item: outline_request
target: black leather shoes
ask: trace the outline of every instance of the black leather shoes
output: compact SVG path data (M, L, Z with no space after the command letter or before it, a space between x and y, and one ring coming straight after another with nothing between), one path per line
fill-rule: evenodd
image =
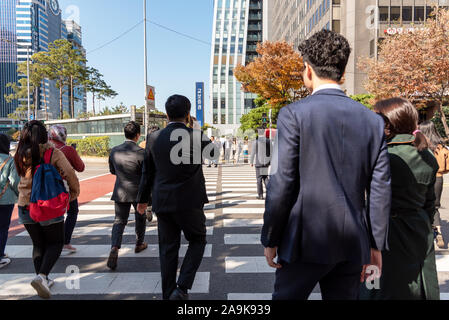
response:
M112 270L114 271L117 267L118 254L118 250L114 249L112 249L109 256L107 263L107 267Z
M257 199L260 200L264 200L264 197L262 196L258 196Z
M182 291L180 288L176 288L172 293L169 298L169 300L189 300L189 295L186 293L182 292Z
M152 209L148 210L147 210L146 214L147 220L150 224L151 223L153 219L153 214Z

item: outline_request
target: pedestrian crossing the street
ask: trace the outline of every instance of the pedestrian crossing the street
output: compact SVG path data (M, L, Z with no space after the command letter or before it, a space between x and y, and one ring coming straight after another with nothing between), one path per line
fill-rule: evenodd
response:
M205 208L207 232L207 243L202 264L198 272L190 295L190 299L237 300L271 300L274 285L275 275L274 270L267 265L260 239L265 204L265 200L257 200L257 193L255 169L247 165L223 165L216 168L203 167L209 201ZM123 236L123 244L119 252L118 267L113 273L106 265L111 245L111 232L114 219L114 203L110 200L111 194L106 194L90 202L80 204L78 222L73 234L72 245L77 248L77 253L61 255L50 276L56 282L52 289L53 299L162 299L158 244L157 217L153 216L153 221L147 224L146 235L147 249L137 255L134 251L135 241L135 221L133 209ZM13 262L5 268L0 269L0 299L39 299L30 283L35 274L32 262L32 243L27 232L23 231L8 240L6 251ZM440 285L441 299L449 300L449 251L437 250L437 267ZM321 300L321 295L318 285L308 300ZM188 243L183 238L179 255L181 259L185 256Z
M53 299L121 299L129 298L142 299L161 299L162 293L159 260L157 217L153 215L153 221L147 224L145 240L148 244L148 248L138 254L134 253L135 241L135 223L134 210L132 209L123 236L122 246L119 252L118 266L115 272L110 271L106 265L111 247L111 234L113 222L115 218L114 207L114 202L110 200L112 193L108 193L92 201L80 205L77 225L74 231L71 244L77 248L77 252L70 254L63 253L49 276L56 282L51 290ZM35 275L32 260L32 243L27 231L23 231L8 240L6 251L12 261L10 265L0 270L0 299L39 299L30 284ZM200 268L191 291L192 299L206 299L210 291L209 288L211 272L207 270L207 265L212 265L213 241L208 240L214 235L215 203L217 195L218 168L205 169L206 189L211 203L205 205L206 222L208 243L205 249L203 263L205 267ZM181 260L185 255L189 243L183 238L179 254Z

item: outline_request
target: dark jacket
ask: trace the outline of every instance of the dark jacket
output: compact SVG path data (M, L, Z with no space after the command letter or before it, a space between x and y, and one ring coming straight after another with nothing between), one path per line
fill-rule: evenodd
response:
M440 296L435 259L434 240L432 225L433 218L435 211L435 198L434 187L438 165L436 160L429 150L420 152L411 144L414 140L414 135L398 135L388 143L388 150L390 155L392 184L392 203L390 219L390 226L388 239L389 245L389 251L382 252L383 266L379 290L367 290L366 286L362 285L360 298L365 299L398 299L402 300L423 299L438 300Z
M202 156L207 159L214 160L218 154L215 146L201 131L188 128L183 123L171 123L164 129L151 133L147 139L147 150L137 199L138 203L148 203L152 193L152 207L155 214L184 212L190 209L201 209L208 201L202 167Z
M250 163L255 165L256 168L267 167L271 166L270 165L273 150L271 140L264 137L260 137L253 141L251 149L252 151Z
M366 265L370 260L370 248L387 249L386 242L391 199L390 174L389 162L382 118L345 95L342 91L335 89L327 89L283 108L279 113L277 141L273 156L271 170L272 174L267 189L266 207L261 240L265 247L278 247L281 260L288 262L299 261L309 263L332 264L347 261ZM364 194L368 194L368 205Z
M111 174L116 175L116 180L111 200L121 203L135 203L138 192L139 184L141 177L145 151L132 141L125 141L124 143L112 149L109 158L109 165Z

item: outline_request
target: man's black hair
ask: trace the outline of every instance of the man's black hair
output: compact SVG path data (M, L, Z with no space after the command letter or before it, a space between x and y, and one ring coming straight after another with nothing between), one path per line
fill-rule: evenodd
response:
M132 140L136 138L137 136L137 135L141 134L141 128L139 124L133 121L131 121L125 126L124 131L126 139Z
M174 95L169 97L165 105L168 118L171 120L177 120L185 118L189 113L190 115L191 108L191 104L188 98L184 96L180 95Z
M340 34L329 30L321 30L313 35L308 39L301 43L298 48L302 55L305 63L306 62L311 65L317 76L320 78L339 82L343 77L351 52L350 46L346 38Z

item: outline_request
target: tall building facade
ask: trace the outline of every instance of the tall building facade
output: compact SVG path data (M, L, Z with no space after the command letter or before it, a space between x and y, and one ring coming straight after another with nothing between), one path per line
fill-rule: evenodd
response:
M27 51L29 47L29 55L31 56L35 53L42 51L48 51L49 47L49 43L59 39L67 39L67 31L61 20L61 12L58 0L19 0L17 6L16 12L17 30L17 38L19 47L17 60L19 64L27 61ZM59 116L59 91L54 81L44 80L39 90L38 98L37 109L43 111L46 107L50 118ZM68 106L68 94L63 95L63 105ZM24 75L18 75L23 77Z
M83 55L86 56L86 51L82 44L82 31L81 27L75 21L71 20L65 20L62 24L66 27L67 33L67 40L72 43L73 48L80 50ZM76 86L73 93L74 109L74 116L75 118L78 114L87 112L87 100L85 91L82 87ZM69 112L71 115L71 103L72 99L71 96L72 94L69 89L68 95L69 103Z
M274 22L269 27L268 36L270 40L285 40L293 44L296 49L299 43L321 29L329 29L340 33L347 38L353 50L349 60L346 72L344 87L348 94L357 94L366 93L363 84L367 75L357 67L358 59L362 56L376 56L379 42L390 34L418 27L429 17L435 6L447 8L449 4L449 0L294 0L290 1L280 0L272 0L268 10L268 19ZM378 14L378 22L376 25L376 10Z
M210 101L213 126L219 129L224 133L231 133L240 127L240 117L254 107L255 94L244 93L241 89L241 85L234 76L234 69L239 64L245 65L253 60L257 55L256 49L257 43L263 41L264 31L263 0L214 0L214 12L212 42L210 82Z
M17 73L17 65L27 61L27 57L41 51L48 51L49 44L59 39L68 39L70 34L77 33L73 38L77 45L82 46L81 39L81 27L70 24L71 29L69 33L66 23L61 18L61 12L58 0L1 0L0 5L0 110L0 117L5 117L19 106L28 104L26 98L7 104L4 95L12 92L6 87L6 83L15 82L27 75ZM59 117L59 91L54 81L42 80L41 86L36 94L37 98L37 118L45 118L45 109L50 119ZM70 113L69 93L66 87L63 96L63 109ZM77 91L76 95L85 100L83 91ZM33 92L30 100L34 101ZM80 110L84 110L82 106L78 106Z
M2 0L0 3L0 118L5 118L17 108L18 104L17 100L8 103L4 97L6 95L13 93L12 89L5 87L9 83L17 83L17 48L16 25L16 5L19 0Z

